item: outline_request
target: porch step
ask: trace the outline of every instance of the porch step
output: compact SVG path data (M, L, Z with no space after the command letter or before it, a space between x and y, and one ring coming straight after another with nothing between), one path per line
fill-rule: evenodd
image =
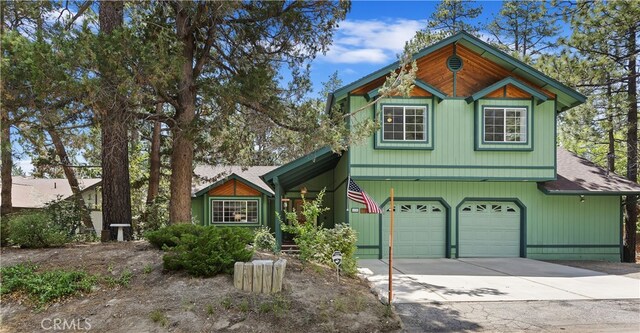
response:
M287 254L299 254L300 252L300 250L298 246L294 244L283 244L281 247L281 252Z

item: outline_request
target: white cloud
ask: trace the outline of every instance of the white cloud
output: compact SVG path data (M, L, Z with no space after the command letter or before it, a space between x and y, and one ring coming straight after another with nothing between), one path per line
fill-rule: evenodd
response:
M323 58L328 62L337 63L346 63L350 64L359 63L383 63L388 61L388 56L382 49L376 48L350 48L339 45L334 45Z
M402 51L405 43L415 35L415 32L425 26L426 21L403 19L397 19L373 20L346 20L341 23L334 37L334 42L325 56L318 57L322 60L333 63L372 63L376 64L394 61L395 55Z

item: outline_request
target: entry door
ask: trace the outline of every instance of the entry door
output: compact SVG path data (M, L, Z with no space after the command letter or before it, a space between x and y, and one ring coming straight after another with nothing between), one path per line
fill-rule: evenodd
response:
M467 202L459 209L459 243L458 245L459 257L520 257L520 228L521 212L519 208L515 203L509 202Z
M400 201L395 203L396 207L394 219L394 258L441 258L445 257L446 210L439 202ZM382 216L383 222L382 234L383 258L389 258L389 235L390 211L388 208Z

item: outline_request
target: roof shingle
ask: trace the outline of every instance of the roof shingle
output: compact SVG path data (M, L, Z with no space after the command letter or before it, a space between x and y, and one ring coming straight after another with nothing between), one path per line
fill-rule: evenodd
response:
M254 166L250 167L232 166L212 166L200 165L195 168L194 173L194 178L192 188L192 195L199 192L217 182L225 179L233 174L234 174L248 181L268 193L272 195L274 194L273 190L259 177L276 168L276 166Z
M65 199L69 197L73 194L67 179L63 178L48 179L38 178L32 178L17 176L12 177L12 206L16 208L43 208L49 202L59 199ZM81 190L84 190L101 182L101 179L78 179Z
M574 154L561 147L557 147L557 180L538 183L540 188L546 193L553 194L573 193L580 194L640 194L640 185L618 175L611 173L589 161Z

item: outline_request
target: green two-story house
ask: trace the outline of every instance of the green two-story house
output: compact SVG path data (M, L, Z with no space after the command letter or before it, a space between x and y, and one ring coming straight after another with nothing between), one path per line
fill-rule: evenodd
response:
M325 148L280 167L267 169L260 178L272 191L263 191L265 212L262 224L272 226L278 239L282 239L277 223L273 222L274 212L296 208L301 189L311 199L321 188L327 188L325 204L332 210L320 218L325 224L348 223L358 232L358 258L383 258L388 257L390 197L390 188L395 190L394 256L401 258L521 257L539 259L583 259L620 260L622 244L623 196L640 193L638 185L598 167L557 146L557 117L559 113L585 102L585 97L572 89L466 33L461 32L424 49L413 56L419 67L411 96L382 98L373 104L386 77L398 64L392 64L333 92L328 99L329 105L338 105L350 112L364 108L351 122L375 117L382 125L371 137L339 154ZM346 188L349 176L381 206L383 214L363 214L359 208L364 206L347 199ZM194 202L210 200L195 196ZM200 205L194 212L207 210Z

